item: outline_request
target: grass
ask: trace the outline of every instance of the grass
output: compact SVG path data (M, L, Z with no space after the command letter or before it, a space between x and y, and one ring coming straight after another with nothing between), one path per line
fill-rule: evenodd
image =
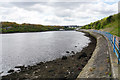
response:
M80 28L83 29L95 29L103 31L110 32L112 34L120 37L120 32L119 34L120 30L120 13L114 15L112 15L108 17L106 17L102 19L95 22L93 22L89 24L82 27ZM119 27L118 28L118 26L119 26Z

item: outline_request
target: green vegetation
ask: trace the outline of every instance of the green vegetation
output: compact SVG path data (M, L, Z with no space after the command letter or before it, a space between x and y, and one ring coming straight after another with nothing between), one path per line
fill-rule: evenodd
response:
M95 29L109 32L114 35L116 35L120 37L120 33L117 32L120 32L120 13L118 14L112 15L108 17L102 19L95 22L93 22L89 24L82 27L80 28L83 29ZM118 26L119 26L119 27L118 28Z
M48 26L37 24L28 24L24 23L22 24L18 24L14 22L1 22L2 26L2 28L0 30L2 29L2 33L9 33L22 32L35 32L48 31L57 31L61 29L68 30L72 30L75 28L68 28L67 26L67 28L63 26Z

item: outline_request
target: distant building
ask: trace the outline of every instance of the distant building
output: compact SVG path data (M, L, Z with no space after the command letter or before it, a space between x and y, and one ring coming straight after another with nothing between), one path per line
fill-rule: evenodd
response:
M63 31L65 29L60 29L58 30Z
M81 28L76 28L76 30L79 30Z

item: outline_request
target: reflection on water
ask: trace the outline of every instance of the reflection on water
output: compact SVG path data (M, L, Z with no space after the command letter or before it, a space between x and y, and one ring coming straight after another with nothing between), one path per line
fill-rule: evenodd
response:
M24 65L32 65L39 62L44 61L49 61L58 58L62 57L64 55L71 55L65 52L68 51L73 51L78 52L76 51L81 51L83 47L87 46L90 41L88 37L84 36L84 33L73 31L52 31L50 32L45 32L27 33L23 33L5 34L1 34L2 36L2 71L6 71L6 72L10 69L15 67L16 66L21 64ZM75 47L76 46L78 47Z

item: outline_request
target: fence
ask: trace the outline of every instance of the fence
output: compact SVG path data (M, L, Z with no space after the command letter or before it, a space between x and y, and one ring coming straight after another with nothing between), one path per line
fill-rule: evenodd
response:
M118 65L120 62L120 40L118 39L119 38L113 35L108 32L95 30L93 30L91 31L99 33L107 37L111 43L111 44L113 47L113 51L116 55L118 60ZM117 39L116 40L116 38L117 38Z

